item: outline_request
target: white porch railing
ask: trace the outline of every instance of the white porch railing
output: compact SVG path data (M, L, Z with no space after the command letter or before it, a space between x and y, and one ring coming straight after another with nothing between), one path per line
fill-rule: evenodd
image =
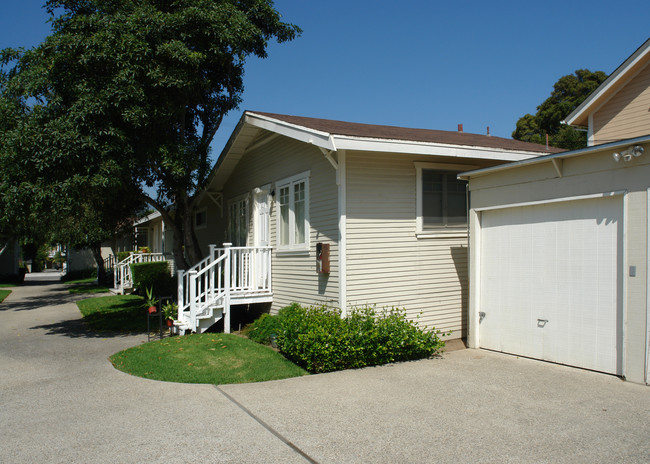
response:
M208 327L200 327L200 320L209 320L205 323L216 322L215 310L221 310L224 318L224 332L230 333L230 306L232 298L271 293L271 247L233 247L227 242L222 249L210 244L210 253L205 259L186 271L178 271L178 321L184 330L201 331Z
M169 261L172 256L161 253L133 253L126 258L115 265L114 270L114 288L121 294L123 294L125 289L133 287L133 279L130 264L137 263L146 262Z

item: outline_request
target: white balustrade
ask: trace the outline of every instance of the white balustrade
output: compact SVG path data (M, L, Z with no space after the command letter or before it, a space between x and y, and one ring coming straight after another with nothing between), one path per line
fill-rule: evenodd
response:
M214 245L210 245L210 253L206 258L185 272L178 271L178 309L179 321L187 324L192 331L196 331L198 326L198 319L210 317L215 307L222 307L224 315L224 329L227 334L230 330L230 307L233 297L255 294L267 294L271 292L271 247L232 247L230 243L225 243L223 248L218 248Z

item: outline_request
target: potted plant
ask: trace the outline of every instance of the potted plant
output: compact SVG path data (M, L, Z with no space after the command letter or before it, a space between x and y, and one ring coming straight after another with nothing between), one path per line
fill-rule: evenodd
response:
M149 314L153 314L156 313L157 309L156 305L158 304L158 300L154 297L153 292L153 287L146 289L146 297L144 305L147 309Z
M162 306L163 316L165 319L168 327L173 326L173 322L178 312L178 305L170 300Z

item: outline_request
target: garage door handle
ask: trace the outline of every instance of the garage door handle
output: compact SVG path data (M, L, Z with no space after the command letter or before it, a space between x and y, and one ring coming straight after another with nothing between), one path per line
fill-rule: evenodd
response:
M541 328L545 327L545 326L548 322L548 320L546 319L537 319L537 326Z

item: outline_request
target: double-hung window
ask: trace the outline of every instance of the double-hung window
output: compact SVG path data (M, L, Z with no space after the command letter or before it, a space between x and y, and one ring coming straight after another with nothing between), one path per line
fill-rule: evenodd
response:
M472 170L477 166L454 165L431 163L419 163L415 163L417 178L417 225L416 229L418 234L436 236L434 235L466 234L467 228L467 198L466 181L458 180L457 176L460 172Z
M278 250L283 251L309 250L309 171L277 182L276 187L276 202L277 244Z

